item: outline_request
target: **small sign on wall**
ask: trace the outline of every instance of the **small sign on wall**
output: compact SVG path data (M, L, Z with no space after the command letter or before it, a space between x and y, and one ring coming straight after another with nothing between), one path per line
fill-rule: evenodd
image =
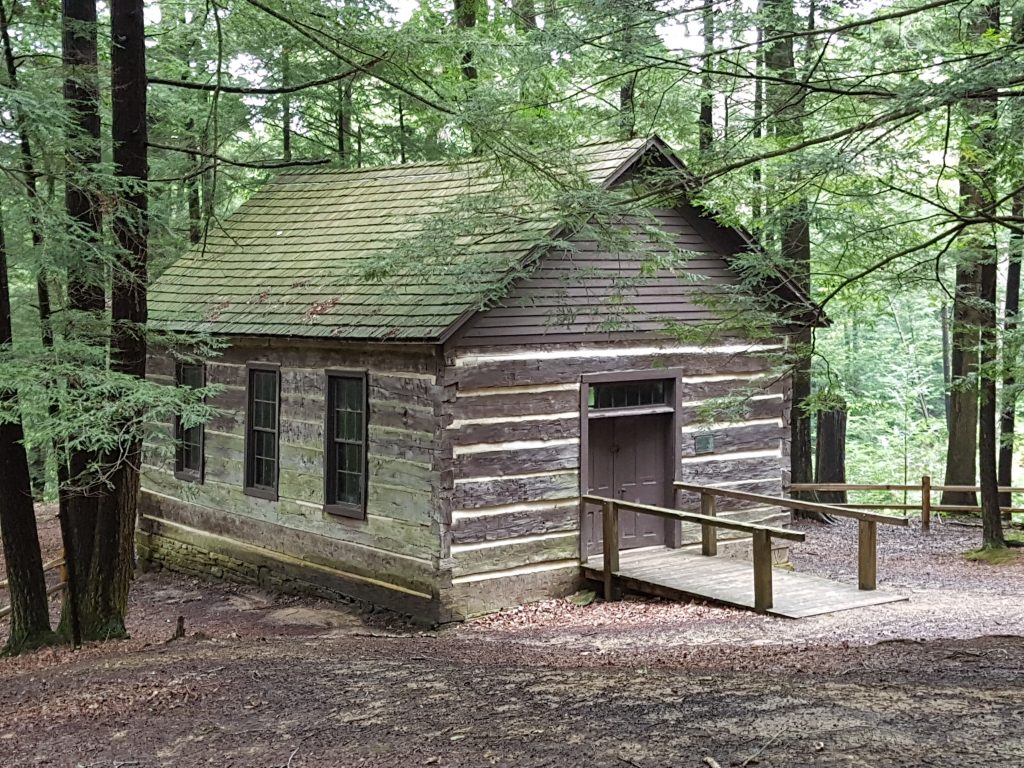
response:
M702 432L694 435L694 451L696 455L709 454L714 452L714 434L710 432Z

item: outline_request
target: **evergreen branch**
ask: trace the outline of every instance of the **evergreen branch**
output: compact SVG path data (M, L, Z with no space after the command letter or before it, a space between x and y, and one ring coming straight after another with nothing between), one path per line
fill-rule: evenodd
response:
M904 257L923 250L944 240L948 239L944 251L948 249L957 236L969 225L964 222L959 222L925 241L908 247L886 257L852 275L845 278L826 296L818 302L818 306L822 309L840 293L851 285L865 278Z
M250 161L233 160L217 154L203 151L193 147L180 147L150 141L146 144L151 148L176 152L193 156L200 156L213 161L209 168L213 168L215 163L222 163L233 166L256 169L280 169L292 167L303 167L324 165L332 161L328 158L301 160L272 160ZM197 175L208 169L202 169L191 174L192 176Z
M292 85L266 88L260 87L238 86L231 86L152 77L148 78L150 84L162 85L184 89L245 95L277 95L290 94L325 85L349 78L382 61L383 57L376 58L361 66L331 76Z
M351 61L348 57L332 45L319 38L322 33L318 30L312 31L305 25L272 8L260 0L244 0L251 5L288 26L304 37L335 56L340 60L369 76L382 82L399 92L443 114L455 116L456 111L430 99L407 88L403 85L363 64Z
M765 38L758 42L748 42L711 51L709 55L716 56L743 51L753 46L760 45L766 47L779 42L824 36L829 36L882 22L896 20L950 5L961 4L963 0L934 0L929 3L852 21L826 28L788 31L781 34Z

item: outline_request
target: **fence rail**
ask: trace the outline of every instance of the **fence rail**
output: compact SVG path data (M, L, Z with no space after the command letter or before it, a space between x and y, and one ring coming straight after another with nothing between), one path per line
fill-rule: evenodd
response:
M920 484L867 484L845 483L793 483L790 487L791 492L843 492L866 491L899 492L915 492L921 494L921 500L919 504L875 502L869 503L848 502L828 504L835 509L891 510L906 512L920 510L922 531L930 530L931 512L980 512L982 507L971 505L946 505L932 503L932 492L980 493L980 486L932 484L930 476L923 476ZM999 494L1024 493L1024 488L1017 487L999 486ZM1000 506L1001 512L1005 515L1016 513L1024 513L1024 507Z
M58 557L44 564L43 569L44 573L54 570L58 568L63 568L65 564L63 554ZM62 576L61 581L47 588L46 594L49 597L64 589L66 582ZM7 605L5 606L0 606L0 619L5 618L11 614L13 610L13 605ZM9 580L5 580L0 581L0 589L9 589Z

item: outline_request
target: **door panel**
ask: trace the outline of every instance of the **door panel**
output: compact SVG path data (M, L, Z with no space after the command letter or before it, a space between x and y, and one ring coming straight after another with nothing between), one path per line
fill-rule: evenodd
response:
M589 492L597 495L665 507L668 500L667 451L672 420L671 414L640 415L590 419L589 424ZM665 540L665 520L659 517L634 513L621 512L619 516L620 535L619 544L622 549L662 544ZM588 516L587 552L600 552L602 537L599 512L589 511Z

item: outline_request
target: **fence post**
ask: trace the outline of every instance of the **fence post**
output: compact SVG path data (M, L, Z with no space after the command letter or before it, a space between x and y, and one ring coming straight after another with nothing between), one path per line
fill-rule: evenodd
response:
M771 544L769 530L759 529L753 532L754 603L756 610L765 611L773 608L772 561Z
M707 556L713 556L717 554L717 531L715 527L711 525L702 523L701 528L701 547L702 555ZM709 493L701 492L701 506L700 513L705 516L716 517L716 501L715 496Z
M931 483L930 476L926 475L922 477L922 495L921 499L922 509L921 523L922 531L926 532L930 531L931 503Z
M602 504L603 546L603 570L604 600L610 600L616 599L615 591L614 575L619 569L619 542L618 509L616 503L612 500L605 500Z
M877 583L877 568L876 557L877 535L877 523L872 520L859 520L858 552L858 577L860 590L875 590Z

